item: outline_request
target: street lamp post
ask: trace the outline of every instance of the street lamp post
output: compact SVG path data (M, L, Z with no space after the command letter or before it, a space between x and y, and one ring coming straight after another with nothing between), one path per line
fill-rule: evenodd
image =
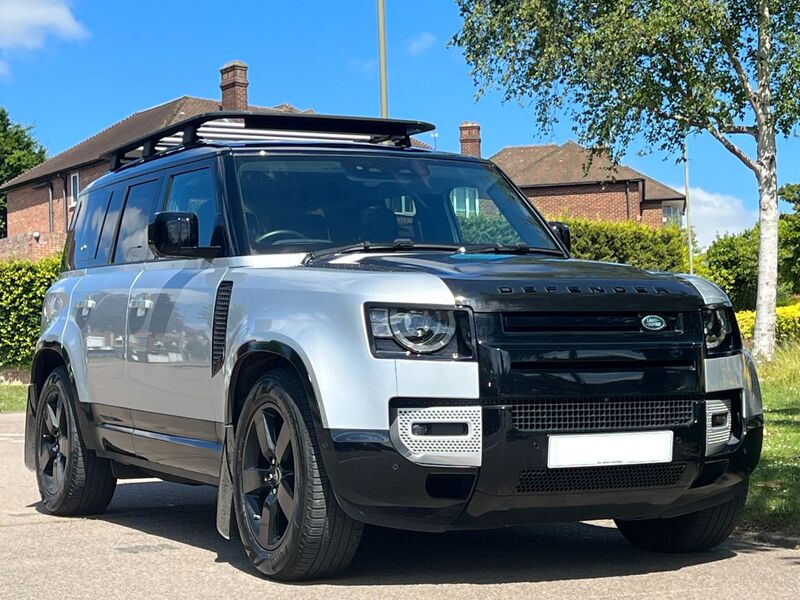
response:
M377 0L378 28L379 60L380 82L380 114L381 118L388 118L388 93L387 70L386 43L385 14L385 0Z
M683 146L685 196L686 206L686 225L689 260L689 273L694 275L693 242L691 212L689 181L688 145L686 137Z

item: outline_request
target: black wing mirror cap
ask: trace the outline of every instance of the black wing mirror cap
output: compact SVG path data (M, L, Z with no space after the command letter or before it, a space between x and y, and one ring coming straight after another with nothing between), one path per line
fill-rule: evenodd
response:
M566 250L571 253L571 233L570 228L565 222L549 222L550 227L556 235Z
M186 212L160 212L155 214L153 220L148 227L148 244L155 255L159 257L178 257L191 258L196 257L210 259L218 255L220 247L199 247L199 233L197 217L194 213Z

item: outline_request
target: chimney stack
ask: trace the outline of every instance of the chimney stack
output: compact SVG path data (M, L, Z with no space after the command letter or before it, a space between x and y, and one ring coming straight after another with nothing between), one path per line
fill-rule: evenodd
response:
M480 125L475 122L465 122L460 125L460 134L461 154L481 158L481 148Z
M221 76L220 86L222 93L221 106L222 110L247 110L249 105L248 102L248 94L247 65L241 61L234 61L224 65L220 70Z

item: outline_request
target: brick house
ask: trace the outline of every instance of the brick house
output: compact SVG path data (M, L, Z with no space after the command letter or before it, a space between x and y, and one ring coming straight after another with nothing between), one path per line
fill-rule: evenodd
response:
M0 192L5 193L7 200L7 237L0 240L0 261L16 258L36 259L58 253L63 247L69 222L79 191L108 171L109 163L105 157L110 151L126 142L195 115L218 110L272 110L299 112L295 107L285 104L270 109L248 105L247 65L236 61L221 67L221 99L217 100L185 96L133 114L2 185Z
M685 207L685 195L627 166L613 164L611 160L601 155L590 160L589 150L570 140L562 145L509 146L504 148L490 158L522 189L532 203L548 218L584 218L592 220L621 221L632 221L658 227L671 223L680 224ZM460 128L461 153L479 157L481 153L480 125L465 121Z

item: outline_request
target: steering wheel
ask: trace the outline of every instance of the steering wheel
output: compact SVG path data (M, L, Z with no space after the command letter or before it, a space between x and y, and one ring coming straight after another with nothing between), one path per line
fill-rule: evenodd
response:
M291 239L293 238L308 239L308 236L295 230L286 229L282 229L269 232L259 237L254 241L258 244L267 243L272 245L281 238Z

